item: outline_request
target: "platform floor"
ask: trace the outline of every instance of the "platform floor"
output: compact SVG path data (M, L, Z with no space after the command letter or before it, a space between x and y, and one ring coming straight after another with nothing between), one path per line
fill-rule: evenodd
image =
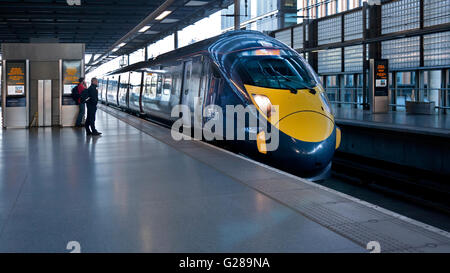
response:
M53 128L22 130L3 130L0 135L0 252L68 252L65 247L70 240L80 242L82 252L365 252L368 241L379 241L383 252L450 252L450 237L447 233L303 180L197 141L177 142L171 139L170 132L166 129L110 108L102 107L108 112L98 111L98 129L105 134L101 137L85 137L83 129L65 128Z
M450 137L450 114L436 114L432 115L410 114L400 111L392 111L388 113L378 113L374 114L369 111L354 108L348 105L340 107L333 106L333 108L337 124L360 126L379 129L383 129L430 135L434 135L446 137Z

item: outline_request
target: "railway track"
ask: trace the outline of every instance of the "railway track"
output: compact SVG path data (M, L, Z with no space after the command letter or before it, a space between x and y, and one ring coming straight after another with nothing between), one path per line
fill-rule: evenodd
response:
M402 166L382 161L370 159L345 153L337 152L333 161L332 176L348 183L362 187L366 187L382 193L439 211L444 213L450 215L450 187L447 183L450 179L450 177L434 173Z

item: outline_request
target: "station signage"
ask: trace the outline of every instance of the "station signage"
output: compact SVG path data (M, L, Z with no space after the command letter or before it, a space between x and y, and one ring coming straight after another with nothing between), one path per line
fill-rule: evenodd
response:
M62 60L62 86L63 90L62 99L62 105L76 105L71 96L71 92L73 88L79 83L79 79L82 75L82 64L81 60Z
M70 95L71 93L72 88L79 83L78 81L81 76L81 61L79 60L64 60L62 64L63 74L63 94L66 95Z
M384 59L377 59L379 60L374 60L374 73L375 85L374 96L388 96L389 92L389 77L388 64L388 60Z
M7 61L6 64L6 82L7 86L6 95L9 96L25 96L26 66L26 61Z

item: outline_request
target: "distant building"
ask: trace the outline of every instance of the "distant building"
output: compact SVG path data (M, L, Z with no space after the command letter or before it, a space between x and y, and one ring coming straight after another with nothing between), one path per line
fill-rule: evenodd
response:
M300 23L305 19L313 19L335 14L347 10L362 6L366 0L247 0L247 6L245 0L241 0L240 4L241 20L242 28L261 31L271 31ZM222 30L231 30L234 26L234 5L230 5L226 10L222 11Z
M366 0L298 0L298 14L304 18L309 18L314 19L331 15L348 10L362 6Z
M241 6L240 10L241 14L240 18L241 24L243 29L247 29L263 31L270 31L274 30L297 23L297 0L249 0L246 2L245 0L241 0L240 4ZM230 5L226 10L222 11L222 30L228 30L234 28L234 5Z

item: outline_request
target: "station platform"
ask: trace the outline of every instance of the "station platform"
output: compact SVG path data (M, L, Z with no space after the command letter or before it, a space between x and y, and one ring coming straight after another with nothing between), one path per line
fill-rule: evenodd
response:
M97 116L98 129L104 134L100 137L87 137L82 129L68 128L48 128L24 130L2 130L0 136L0 252L70 252L65 248L69 241L79 242L82 252L193 252L197 253L230 252L367 252L366 246L371 241L379 242L382 252L450 252L450 235L443 231L248 159L199 141L174 141L168 129L111 108L101 106Z
M400 112L378 113L374 114L369 111L342 106L344 107L334 107L336 124L342 129L342 141L338 151L344 153L391 164L394 169L404 168L410 168L413 177L421 172L425 172L425 176L430 175L442 175L450 177L450 118L447 114L422 115ZM447 178L438 184L441 191L450 192L450 185Z
M446 114L439 115L409 114L399 111L392 111L388 113L372 113L366 110L356 109L348 106L346 107L333 107L334 112L337 124L347 125L386 130L408 133L427 135L450 138L450 116Z

